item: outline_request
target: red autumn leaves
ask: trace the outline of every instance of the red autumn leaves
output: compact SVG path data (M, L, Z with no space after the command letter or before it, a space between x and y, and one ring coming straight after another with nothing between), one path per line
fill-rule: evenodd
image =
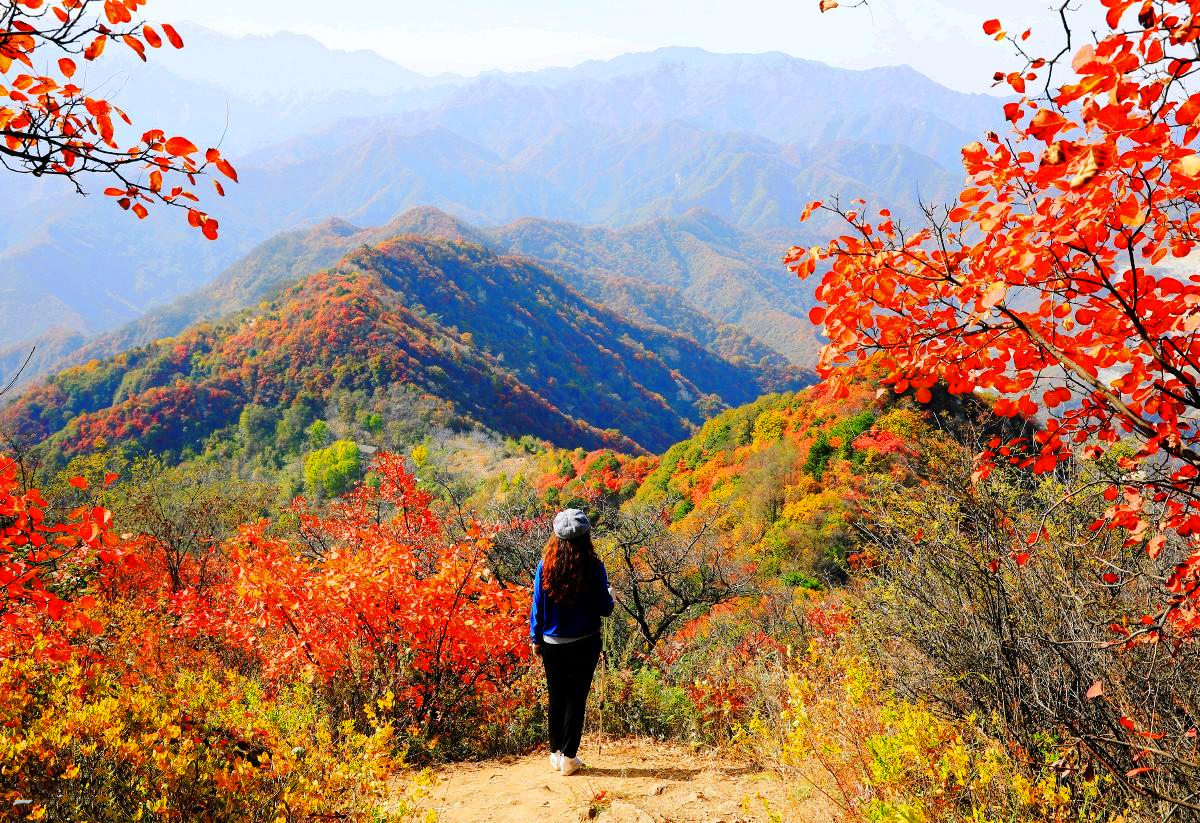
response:
M108 609L133 608L145 615L162 617L169 636L152 638L185 653L199 641L251 662L271 678L363 679L386 685L418 715L431 721L453 712L459 700L485 699L494 703L511 699L502 691L529 658L525 637L528 593L493 580L485 561L488 540L477 528L458 540L447 534L430 507L431 500L395 456L382 454L372 467L378 484L362 487L320 512L297 500L293 513L300 525L296 537L279 537L265 523L249 524L226 545L211 546L187 557L181 578L193 582L176 592L151 538L113 533L113 514L100 506L82 505L58 523L45 519L48 504L37 491L20 492L18 464L6 460L0 467L0 580L0 658L31 655L46 660L84 659L103 663L106 629L96 617ZM88 482L75 477L69 484L86 493ZM122 647L123 664L138 662Z
M0 31L0 119L0 154L29 172L77 178L95 173L112 180L105 193L115 198L120 207L143 219L155 203L185 208L189 222L211 240L217 237L217 222L198 208L199 198L194 191L197 177L214 170L235 181L237 172L212 148L201 161L195 144L181 136L164 140L162 131L149 131L139 143L123 139L121 128L132 125L125 113L106 99L90 96L74 81L80 69L76 57L92 62L102 56L109 41L117 41L146 61L148 48L183 47L182 37L169 23L155 27L134 17L147 0L106 0L99 15L93 3L76 0L22 0ZM68 52L57 60L58 77L36 73L41 51ZM213 179L216 194L225 194L221 183ZM47 14L52 14L58 26L46 25Z
M0 458L0 544L0 658L25 653L43 660L62 660L80 652L79 642L102 629L93 616L97 598L88 593L71 594L83 581L97 576L103 567L113 568L129 561L126 548L111 530L112 513L101 507L86 505L78 507L58 522L46 518L47 502L37 490L22 491L20 466L9 458ZM71 485L84 490L88 484L81 478L72 478Z
M1150 640L1166 631L1185 638L1200 632L1200 510L1188 490L1200 470L1200 429L1192 423L1200 411L1200 281L1154 268L1193 253L1200 230L1194 207L1200 199L1200 95L1188 75L1200 37L1200 0L1154 3L1104 0L1112 29L1073 54L1071 75L1058 66L1049 99L1032 99L1023 92L1047 75L1049 61L1032 56L1024 70L1001 75L1021 97L1003 107L1011 132L990 134L962 151L969 184L942 219L902 234L884 210L873 220L864 203L811 205L841 215L851 231L813 249L793 248L786 262L801 277L823 271L812 320L823 323L830 343L819 364L825 375L866 358L880 359L898 379L935 376L955 392L992 391L998 414L1045 417L1045 423L1018 462L1033 472L1049 472L1088 446L1099 457L1124 438L1138 441L1137 453L1118 460L1127 477L1101 525L1118 529L1155 558L1172 544L1180 558ZM998 20L983 26L988 36L1007 38ZM1132 472L1147 465L1161 467L1142 481Z
M487 541L477 529L461 540L450 539L429 507L431 500L397 458L384 454L373 467L379 486L363 486L322 513L299 504L295 510L308 543L271 537L264 525L249 525L231 545L229 582L187 608L180 629L201 636L215 636L260 660L270 675L311 667L324 678L346 675L365 667L381 672L402 665L413 673L397 696L426 706L458 688L485 689L501 682L527 655L524 632L526 593L493 581L485 561ZM313 556L313 544L327 548L322 556Z

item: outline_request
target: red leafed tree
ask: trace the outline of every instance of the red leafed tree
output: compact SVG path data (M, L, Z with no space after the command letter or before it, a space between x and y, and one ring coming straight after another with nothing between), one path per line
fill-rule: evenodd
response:
M189 139L152 128L137 139L128 116L110 101L90 95L74 81L81 61L96 61L110 44L129 49L146 61L147 49L184 46L181 37L169 23L156 27L136 17L146 0L5 0L0 3L0 158L9 170L36 175L54 175L69 178L81 194L85 176L98 175L109 183L104 193L139 218L146 218L149 207L157 203L185 208L189 223L210 239L217 238L218 222L199 209L195 189L197 176L214 169L236 182L236 172L215 147L202 153ZM220 181L212 179L217 194L224 195ZM53 60L54 70L46 69Z
M819 364L826 375L875 357L888 367L895 388L926 400L939 380L957 394L986 388L997 393L996 411L1006 416L1045 414L1046 424L1021 461L1035 472L1048 472L1075 453L1098 458L1120 440L1134 439L1138 453L1120 457L1106 521L1157 557L1168 540L1181 554L1166 584L1165 606L1144 620L1137 639L1194 638L1200 627L1200 279L1188 265L1200 235L1200 90L1200 0L1103 0L1108 26L1084 45L1071 33L1071 8L1062 3L1065 47L1057 57L1026 54L1027 32L1009 37L998 19L983 23L984 33L1013 43L1027 62L1021 71L997 74L1019 97L1003 107L1009 126L962 150L968 183L952 207L926 210L927 224L907 231L885 209L869 213L865 202L811 204L804 219L818 209L841 215L847 232L821 247L791 250L786 261L802 277L823 271L812 319L824 325L830 342ZM998 454L986 452L981 474ZM993 443L993 451L1008 454L1007 444Z
M83 651L75 642L101 629L90 613L96 601L86 590L92 578L126 557L126 548L111 530L112 513L102 507L80 506L61 522L46 519L47 503L37 490L23 491L18 463L0 456L0 661L16 655L61 661ZM86 488L86 481L76 477L70 482L80 488Z
M355 693L391 691L410 722L434 737L471 701L504 703L529 654L526 638L527 592L495 581L486 565L487 543L477 529L462 542L450 539L429 507L431 500L396 456L381 455L372 467L379 486L364 485L321 513L299 501L300 540L271 538L262 526L249 526L233 544L226 585L211 588L201 600L186 592L175 598L182 632L215 638L259 660L269 676L309 671L327 684L354 684Z

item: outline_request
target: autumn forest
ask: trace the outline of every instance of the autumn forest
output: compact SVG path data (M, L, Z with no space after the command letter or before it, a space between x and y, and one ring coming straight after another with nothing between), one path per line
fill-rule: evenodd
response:
M360 9L338 27L258 30L250 4L141 0L0 0L0 678L0 819L71 822L568 821L938 823L1000 821L1163 823L1200 819L1200 273L1200 0L1084 0L1035 4L806 0L800 41L855 37L882 51L847 68L778 51L671 47L565 59L556 49L542 66L415 72L373 40L343 49ZM584 511L614 599L586 709L578 773L545 771L549 661L531 635L530 611L564 508ZM944 56L906 29L894 41L952 67L937 81L896 60L873 35L898 13L920 30L918 5L945 11ZM517 0L493 31L513 52L540 48ZM950 82L965 48L996 68L974 92ZM431 9L426 35L451 54L440 13ZM696 19L717 22L739 10L712 3ZM161 21L177 7L212 19Z

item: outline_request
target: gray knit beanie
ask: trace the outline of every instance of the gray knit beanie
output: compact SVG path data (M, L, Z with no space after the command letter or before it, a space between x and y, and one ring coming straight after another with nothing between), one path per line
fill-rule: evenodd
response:
M580 537L590 532L591 526L589 519L583 511L576 509L566 509L556 515L553 522L553 528L555 535L561 539L568 540Z

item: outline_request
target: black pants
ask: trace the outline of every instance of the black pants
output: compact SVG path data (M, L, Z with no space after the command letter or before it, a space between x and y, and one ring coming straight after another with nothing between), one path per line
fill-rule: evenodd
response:
M549 700L548 712L550 749L572 759L577 754L583 729L586 701L602 647L602 636L598 633L589 637L566 644L541 644L541 654L545 668Z

